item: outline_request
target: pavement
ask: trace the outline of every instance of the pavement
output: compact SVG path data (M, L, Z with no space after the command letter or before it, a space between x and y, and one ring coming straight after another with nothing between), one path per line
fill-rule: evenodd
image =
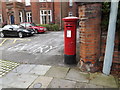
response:
M32 88L118 88L119 86L119 80L115 77L111 75L107 76L101 73L91 73L81 72L79 68L75 66L73 66L65 65L63 56L64 56L63 52L64 44L64 40L63 42L64 35L63 31L58 31L56 32L49 32L42 34L37 34L31 37L26 37L21 39L19 38L14 37L8 38L0 38L0 89L5 88L23 88L29 90ZM77 35L77 43L79 47L79 35ZM77 51L79 51L78 47L77 47ZM78 52L77 55L79 55ZM78 59L79 61L79 56Z
M90 73L82 72L76 67L71 67L65 66L67 67L61 66L56 66L44 65L26 64L18 64L18 62L16 67L0 77L0 89L5 88L23 88L27 90L30 90L32 88L115 88L119 89L118 83L118 79L115 77L111 75L107 76L101 73ZM8 63L10 63L9 60Z

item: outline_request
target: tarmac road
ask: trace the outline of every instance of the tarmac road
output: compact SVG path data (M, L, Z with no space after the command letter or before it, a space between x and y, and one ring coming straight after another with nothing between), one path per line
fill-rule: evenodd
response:
M64 59L63 54L64 56L64 50L63 52L64 48L64 35L63 31L57 31L53 32L47 32L43 34L35 34L34 36L22 38L23 39L15 37L0 38L0 47L1 55L0 59L5 60L13 61L18 63L29 64L37 64L54 65L64 65Z

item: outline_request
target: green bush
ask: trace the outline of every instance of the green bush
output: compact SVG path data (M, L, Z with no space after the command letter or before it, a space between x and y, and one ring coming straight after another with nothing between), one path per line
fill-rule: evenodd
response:
M48 31L59 31L59 27L58 24L37 24L38 26L42 26L47 28Z
M107 31L108 29L109 21L110 9L111 3L109 2L103 2L102 5L102 24L101 22L102 29L103 31ZM118 11L117 24L116 23L117 27L116 25L116 30L117 32L120 28L120 2L119 4Z

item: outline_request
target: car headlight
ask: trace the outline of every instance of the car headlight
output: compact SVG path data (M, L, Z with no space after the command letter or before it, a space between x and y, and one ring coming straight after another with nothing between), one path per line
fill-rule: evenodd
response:
M43 30L43 28L40 28L40 30Z
M44 28L45 32L47 29L48 28Z

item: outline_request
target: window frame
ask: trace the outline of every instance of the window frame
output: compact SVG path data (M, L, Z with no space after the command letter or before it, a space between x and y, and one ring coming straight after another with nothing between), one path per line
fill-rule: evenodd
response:
M48 23L52 22L52 10L45 10L40 10L40 23L43 24L47 24ZM46 23L45 22L45 20L42 19L45 19L45 15L46 16ZM48 13L45 14L45 11ZM48 14L49 11L51 12L49 13ZM50 20L49 18L50 16ZM43 13L42 14L42 12L43 12ZM49 20L49 21L48 22L48 20Z
M3 23L2 14L0 14L0 23Z
M25 6L30 6L31 4L30 0L25 0Z
M19 15L20 23L24 22L23 21L23 12L21 11L20 10Z
M32 22L32 12L26 12L26 21L28 22Z
M22 0L15 0L18 2L22 2Z
M52 0L39 0L39 2L52 2Z

